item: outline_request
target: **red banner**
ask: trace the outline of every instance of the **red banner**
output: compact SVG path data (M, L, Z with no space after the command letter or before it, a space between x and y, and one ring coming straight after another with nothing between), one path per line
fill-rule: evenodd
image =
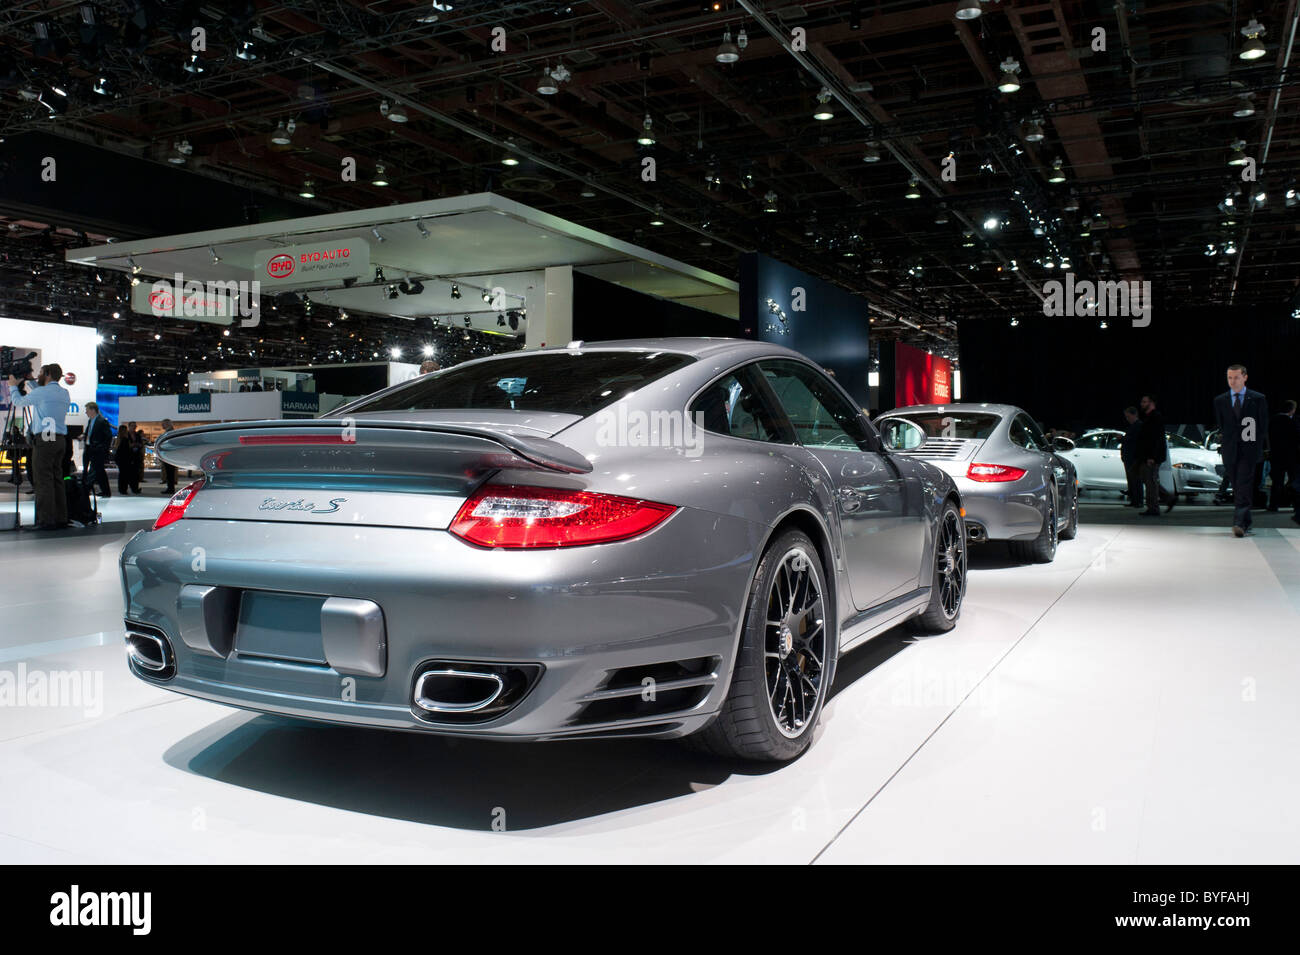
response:
M901 343L895 343L895 408L921 404L946 404L952 402L952 363L947 359Z

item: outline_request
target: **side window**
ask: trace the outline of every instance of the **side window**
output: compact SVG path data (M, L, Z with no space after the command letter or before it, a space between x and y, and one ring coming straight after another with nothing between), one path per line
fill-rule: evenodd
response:
M846 400L827 379L810 367L794 361L776 360L761 362L759 367L791 422L798 442L804 446L869 451L875 449L859 410Z
M1028 450L1039 450L1023 415L1016 415L1011 422L1008 435L1011 442Z
M1121 445L1122 435L1112 433L1104 436L1104 449L1112 451L1120 450Z
M749 374L745 368L712 382L698 397L689 408L690 420L701 424L706 431L745 439L768 442L781 442L780 430L769 409L750 383Z
M1109 436L1098 434L1096 435L1090 435L1080 438L1076 445L1077 449L1106 449Z

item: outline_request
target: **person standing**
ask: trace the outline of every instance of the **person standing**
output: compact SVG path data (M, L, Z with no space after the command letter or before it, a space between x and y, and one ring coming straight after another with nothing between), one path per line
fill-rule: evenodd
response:
M1160 466L1166 459L1166 438L1163 416L1159 411L1154 396L1144 395L1139 403L1144 415L1138 435L1138 456L1140 476L1144 487L1146 508L1140 512L1141 516L1159 516L1159 472Z
M36 529L60 529L68 526L66 496L63 484L64 460L67 440L66 417L70 403L70 394L59 382L64 376L60 365L52 363L41 367L36 386L26 395L17 394L20 381L11 374L9 382L13 391L11 398L14 408L33 408L31 428L32 449L29 466L35 491Z
M133 446L133 438L129 427L124 424L119 426L113 446L113 456L118 468L118 486L120 494L127 495L133 490L139 494L139 477L136 471L136 459Z
M1247 373L1245 365L1233 364L1227 368L1228 391L1218 396L1214 402L1216 419L1221 432L1220 452L1234 493L1233 535L1239 538L1251 533L1255 475L1257 464L1263 460L1269 423L1268 405L1264 395L1246 387Z
M1125 433L1121 441L1120 451L1128 486L1128 506L1143 507L1144 495L1138 453L1139 440L1142 426L1138 411L1135 407L1129 406L1123 411L1126 422Z
M92 484L99 489L99 495L104 498L112 497L106 470L106 466L113 439L113 430L108 422L99 412L97 402L87 402L86 407L88 422L84 437L83 466L83 482L89 488Z
M166 487L162 493L170 496L176 494L177 468L158 457ZM169 419L164 419L162 423L164 430L160 438L175 429L174 423ZM157 446L157 439L155 439L155 449Z
M1271 512L1278 512L1290 494L1290 486L1298 480L1297 466L1300 462L1300 431L1297 427L1296 413L1297 403L1293 400L1288 400L1283 403L1281 411L1272 417L1269 428L1269 456L1272 485L1267 510Z

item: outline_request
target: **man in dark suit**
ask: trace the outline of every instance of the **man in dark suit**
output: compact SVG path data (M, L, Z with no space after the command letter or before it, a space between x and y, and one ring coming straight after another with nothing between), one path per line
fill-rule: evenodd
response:
M1227 370L1228 392L1218 396L1214 403L1216 419L1221 432L1220 452L1234 492L1234 513L1232 533L1239 538L1251 533L1254 484L1256 465L1264 459L1269 421L1267 401L1264 395L1246 387L1247 373L1245 366L1233 363Z
M113 428L99 413L98 405L94 402L88 402L85 406L88 422L84 436L83 465L83 484L88 488L93 484L99 488L99 496L105 498L111 497L108 477L105 468L113 438Z
M1291 486L1300 479L1297 468L1300 463L1300 430L1296 418L1297 403L1293 399L1283 402L1282 410L1271 419L1269 431L1269 455L1272 486L1267 510L1277 512L1286 502ZM1294 501L1300 509L1300 498Z
M1123 411L1126 422L1125 433L1120 445L1121 458L1127 479L1128 489L1128 506L1142 507L1144 502L1143 486L1140 474L1140 462L1138 456L1138 446L1142 425L1137 408L1130 406Z
M1138 457L1140 472L1145 489L1146 509L1140 512L1141 516L1159 516L1159 469L1167 454L1167 441L1163 417L1159 411L1153 395L1143 395L1140 405L1144 415L1138 437ZM1169 511L1174 508L1171 500Z

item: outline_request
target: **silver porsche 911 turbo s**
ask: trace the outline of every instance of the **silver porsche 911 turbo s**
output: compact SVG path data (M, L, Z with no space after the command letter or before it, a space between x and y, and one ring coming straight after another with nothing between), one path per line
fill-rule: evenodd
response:
M256 711L363 726L507 739L688 736L717 754L772 760L792 759L809 745L842 652L897 624L944 632L958 620L967 578L960 494L942 469L889 449L845 391L801 355L779 346L721 339L668 339L543 349L476 360L369 395L323 419L250 422L175 430L157 442L163 459L204 475L172 497L152 529L134 535L121 554L128 659L137 677L178 692Z
M881 415L876 422L886 440L908 453L937 465L955 480L966 509L965 523L971 541L1006 540L1017 558L1027 562L1050 562L1055 558L1058 541L1074 539L1078 528L1078 484L1075 464L1057 452L1075 447L1066 438L1050 443L1032 417L1018 407L1003 404L959 403L944 405L917 405L894 410Z

